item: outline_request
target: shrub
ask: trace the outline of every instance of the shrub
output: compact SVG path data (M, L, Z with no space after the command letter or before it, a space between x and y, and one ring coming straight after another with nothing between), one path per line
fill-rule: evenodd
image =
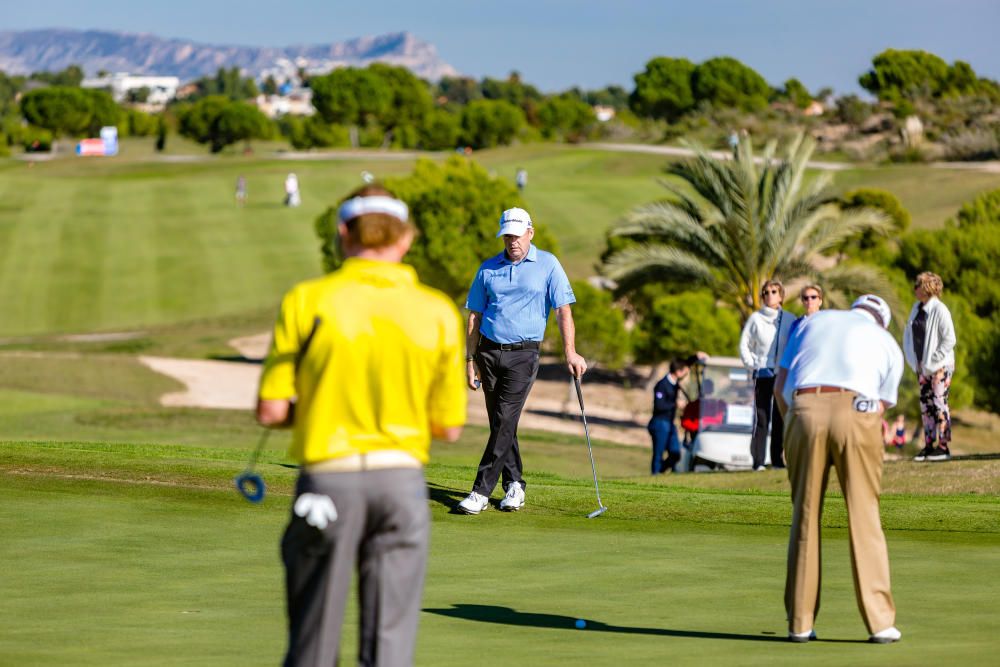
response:
M617 369L622 367L630 351L630 338L625 328L625 320L623 312L615 306L612 294L583 280L571 281L576 301L572 308L576 334L576 350L589 362L597 362L608 368ZM549 347L557 348L560 355L563 351L556 317L549 317L545 338Z
M975 225L987 224L1000 225L1000 189L981 194L974 200L963 205L956 216L956 223L958 227L965 228Z
M491 177L487 171L473 161L453 155L443 165L427 160L419 160L410 176L386 179L386 186L409 206L411 219L419 233L405 261L416 269L422 281L444 292L462 304L481 261L502 251L502 244L496 237L499 216L505 208L525 206L512 182ZM337 237L337 210L331 207L315 221L315 230L320 239L324 270L334 271L342 262ZM536 220L534 244L545 250L556 252L556 241L542 222Z
M52 132L45 129L30 126L23 131L21 139L25 152L49 152L52 146L53 136Z
M483 99L473 101L463 109L461 116L461 139L463 143L477 149L495 147L499 145L510 145L525 123L525 115L520 108L504 100L495 100Z
M436 109L428 114L420 131L420 145L426 150L442 150L457 147L460 130L460 120L457 115L443 109Z
M989 128L967 130L954 135L944 136L942 140L945 155L949 160L966 161L992 160L1000 158L1000 141L997 130Z
M707 60L696 67L692 77L691 85L696 102L706 102L715 107L735 107L748 111L761 110L767 107L767 101L772 91L764 78L750 67L731 57L718 57Z
M661 293L653 299L643 317L633 331L633 348L637 363L656 363L678 356L685 356L699 350L710 354L727 356L737 354L740 331L740 315L733 310L719 305L711 293L705 290L699 290L672 294Z
M691 85L691 79L696 66L688 59L678 58L657 57L647 62L644 72L634 75L635 88L629 99L630 108L639 116L670 121L675 120L695 106L695 100Z

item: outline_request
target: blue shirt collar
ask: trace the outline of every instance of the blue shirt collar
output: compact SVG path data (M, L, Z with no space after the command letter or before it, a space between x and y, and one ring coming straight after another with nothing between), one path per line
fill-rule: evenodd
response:
M537 247L532 243L527 254L521 261L537 261ZM502 263L514 265L515 263L508 258L506 254L506 249L499 254Z

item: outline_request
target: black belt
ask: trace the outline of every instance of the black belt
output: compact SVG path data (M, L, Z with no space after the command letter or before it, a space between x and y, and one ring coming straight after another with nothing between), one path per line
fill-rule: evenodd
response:
M482 335L479 345L479 349L509 351L526 349L533 350L538 350L540 347L540 341L522 341L514 343L498 343Z

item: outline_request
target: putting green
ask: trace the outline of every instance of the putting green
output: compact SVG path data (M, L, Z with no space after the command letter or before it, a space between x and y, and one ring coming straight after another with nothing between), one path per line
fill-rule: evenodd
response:
M642 477L602 483L602 495L612 510L592 522L583 517L596 503L586 477L566 477L554 472L530 474L527 510L511 515L492 510L473 518L447 512L465 491L475 460L457 466L449 462L429 467L433 535L416 662L422 665L458 665L515 659L530 665L588 664L793 664L806 659L815 664L991 664L998 643L992 628L1000 557L996 496L888 496L885 511L902 642L892 646L869 646L854 601L841 500L830 499L825 530L823 608L817 627L822 641L800 646L783 642L782 589L789 503L784 493L656 485ZM0 557L10 567L0 589L8 615L0 652L10 664L94 665L277 664L283 651L282 573L277 551L295 471L282 466L280 452L269 451L261 468L272 490L259 507L242 501L229 484L242 465L246 450L78 443L0 444L0 505L6 527ZM353 605L341 650L348 663L357 640ZM727 475L733 488L755 475ZM573 627L578 617L588 621L585 631ZM598 447L599 464L610 453Z

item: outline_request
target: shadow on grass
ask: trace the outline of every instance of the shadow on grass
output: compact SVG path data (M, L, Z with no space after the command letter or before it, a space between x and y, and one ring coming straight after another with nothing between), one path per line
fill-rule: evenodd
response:
M427 485L429 497L433 501L445 507L455 513L455 508L460 501L465 498L468 492L440 485L429 481Z
M615 427L637 427L643 425L633 420L624 420L588 415L587 420L589 425L601 425ZM568 413L550 410L540 409L527 409L529 413L536 414L541 416L564 419L580 423L582 428L582 419L580 415L575 413Z
M245 363L249 363L259 365L263 365L263 359L259 358L251 358L237 354L235 355L209 355L209 360L219 361Z
M451 609L440 609L424 608L423 612L474 621L526 627L576 630L577 619L568 616L540 613L522 612L506 607L487 605L465 604L453 604ZM586 622L585 631L705 639L714 639L786 643L787 639L776 635L727 633L706 631L640 627L613 625L590 619L582 619Z

